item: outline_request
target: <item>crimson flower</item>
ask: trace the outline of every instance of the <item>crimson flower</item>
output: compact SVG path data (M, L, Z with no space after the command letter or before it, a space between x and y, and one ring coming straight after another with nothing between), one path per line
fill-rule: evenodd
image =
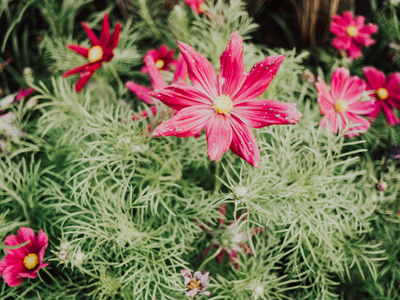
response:
M400 121L396 116L392 110L393 106L395 108L400 109L400 73L398 72L390 74L387 78L384 73L378 70L373 67L364 67L363 71L366 77L366 89L374 91L374 92L371 96L377 100L374 104L374 110L368 115L374 119L375 119L381 110L382 110L385 115L389 125L397 125Z
M110 28L108 14L105 14L103 20L100 40L84 21L81 23L85 31L91 42L92 46L91 48L84 47L77 45L67 45L66 47L74 51L80 55L88 59L89 63L83 65L70 70L64 73L62 77L67 77L79 73L80 77L75 86L75 91L80 92L85 84L87 83L96 70L100 68L103 62L107 62L111 61L114 55L113 51L118 46L121 27L121 23L117 23L110 38Z
M25 88L20 88L20 89L15 97L14 101L19 101L26 98L26 97L35 92L36 91L32 88L31 88L23 89Z
M347 11L340 15L334 15L331 22L330 27L330 31L337 36L333 41L332 44L336 49L341 50L347 51L350 58L356 59L362 57L361 46L368 47L376 42L369 35L376 33L378 29L375 24L369 24L365 25L365 19L363 16L359 16L353 17L353 11Z
M233 222L231 222L229 226L225 226L226 205L222 205L219 209L219 212L224 216L218 222L219 225L218 229L214 230L203 224L200 225L200 229L201 228L212 236L213 238L211 241L211 246L204 249L200 256L202 258L210 251L211 247L216 249L220 249L220 252L216 258L218 263L222 263L226 252L227 253L231 262L236 269L239 269L239 265L237 261L239 257L238 253L245 253L251 255L254 253L251 250L250 245L246 244L249 239L249 235L247 232L239 231L240 225L245 219L244 217L240 216ZM250 230L250 235L253 236L261 232L264 228L254 228Z
M185 295L193 299L199 294L199 295L203 295L210 296L210 292L205 290L209 287L208 286L210 281L209 276L209 272L205 272L203 275L200 271L196 271L192 276L190 271L186 269L181 269L181 273L184 279L184 283L187 289L185 292Z
M267 88L278 70L284 56L268 57L263 61L255 64L249 74L245 73L243 61L243 39L234 31L225 50L221 57L221 69L219 78L209 61L188 45L180 42L177 43L188 66L188 72L193 86L183 83L175 83L168 87L148 93L179 112L175 116L159 125L152 133L154 137L171 135L179 137L185 137L197 135L206 128L208 155L212 161L216 161L229 149L255 167L259 166L260 154L253 132L249 127L260 128L271 125L297 123L302 115L297 109L295 104L281 102L273 100L256 100Z
M151 105L150 109L154 116L157 112L157 108L154 104L154 100L150 97L149 93L153 90L151 89L137 84L132 81L128 81L126 84L126 87L131 90L134 94L144 102ZM167 87L167 84L160 73L158 68L155 65L153 58L147 55L144 59L146 65L146 69L148 70L150 77L152 83L153 89L161 89ZM181 54L178 58L177 65L172 83L182 82L186 82L187 72L187 68L186 63ZM141 117L148 117L148 114L146 110L144 110L132 116L132 119L135 120Z
M169 49L167 45L161 45L159 49L158 50L152 49L149 50L146 54L144 58L145 64L146 62L146 58L148 57L152 58L156 68L160 70L170 71L174 65L176 68L178 61L174 59L175 51L174 49L170 50ZM148 73L147 63L146 66L143 67L141 71L143 73Z
M17 286L22 283L24 277L32 278L36 278L38 270L47 266L50 263L43 263L45 253L48 243L48 238L47 234L40 230L36 239L34 231L30 228L20 227L17 236L13 235L9 235L5 240L5 250L7 254L0 263L0 273L3 277L4 281L10 286ZM13 247L13 246L24 245L21 247Z
M205 4L205 0L185 0L185 2L195 13L199 15L205 12L206 11Z
M322 77L318 77L318 81L315 85L318 93L318 102L320 106L321 112L324 116L319 124L326 129L327 125L328 120L331 131L336 134L341 126L342 130L346 126L348 121L352 121L353 123L362 124L352 128L352 130L359 132L351 132L345 136L347 137L358 136L360 132L366 132L370 126L370 122L359 115L369 115L375 108L374 100L365 101L361 102L360 100L362 97L365 90L365 84L361 79L356 76L350 77L350 73L348 69L341 67L335 70L331 79L331 88L330 92Z

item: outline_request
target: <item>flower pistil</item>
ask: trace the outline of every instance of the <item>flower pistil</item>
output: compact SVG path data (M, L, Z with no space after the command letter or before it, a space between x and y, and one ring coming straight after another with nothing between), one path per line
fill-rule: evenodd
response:
M388 97L388 93L387 89L383 88L379 88L377 91L376 96L377 94L377 96L380 100L384 100Z
M217 113L226 115L230 113L230 112L233 108L233 102L230 96L221 94L221 95L214 99L213 104L213 108Z
M101 60L103 56L103 51L101 46L93 46L93 47L89 49L88 54L88 60L92 63L96 62Z
M347 33L349 37L356 37L358 34L358 30L356 26L352 25L351 25L347 27L346 30Z
M30 253L24 258L23 263L26 268L30 270L35 268L39 263L38 257L37 254L33 253Z
M334 104L334 107L335 111L339 113L343 113L346 112L349 106L347 101L342 99L339 99L341 100L337 100Z

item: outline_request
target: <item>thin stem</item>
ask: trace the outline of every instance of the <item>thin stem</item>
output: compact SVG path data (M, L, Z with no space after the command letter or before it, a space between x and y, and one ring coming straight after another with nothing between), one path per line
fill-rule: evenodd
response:
M217 251L211 256L209 257L205 260L203 262L198 268L198 270L203 270L204 266L210 261L218 256L223 249L222 245L221 247L219 247Z

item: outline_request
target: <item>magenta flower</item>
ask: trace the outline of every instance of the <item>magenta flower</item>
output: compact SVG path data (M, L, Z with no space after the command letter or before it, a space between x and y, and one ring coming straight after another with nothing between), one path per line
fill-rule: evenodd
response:
M186 269L181 269L181 273L184 278L184 283L187 289L184 294L190 298L194 299L197 294L203 295L210 296L210 292L205 290L209 287L208 286L210 281L209 276L209 272L207 272L203 274L199 271L196 271L193 276L193 278L190 271Z
M183 83L172 84L171 86L148 93L179 112L175 116L158 126L153 132L152 136L170 136L185 137L197 135L206 128L208 155L212 161L216 161L229 149L255 167L259 166L260 154L253 132L249 127L260 128L271 125L297 123L302 115L297 109L295 104L281 102L273 100L256 100L267 88L274 77L284 57L267 57L264 61L255 64L249 74L245 73L242 55L243 51L243 39L234 31L225 51L221 57L221 69L219 78L209 61L188 45L178 42L179 47L188 67L188 74L194 86Z
M206 0L185 0L185 2L195 13L199 15L206 12L205 1Z
M134 94L144 102L151 105L150 109L154 116L157 112L157 108L154 104L154 100L150 97L149 93L152 89L139 85L131 81L126 82L126 87L131 90ZM153 58L149 56L144 58L146 65L146 69L148 70L150 77L152 83L153 89L161 89L167 87L167 84L160 73L158 68L155 65ZM187 75L187 67L185 61L181 55L178 57L177 66L172 83L185 82ZM132 119L135 120L141 117L148 117L147 111L144 110L132 116Z
M177 66L178 61L174 59L175 51L174 49L170 50L169 49L167 45L161 45L159 49L158 50L152 49L149 50L146 54L144 58L144 62L146 63L146 58L148 57L152 58L153 61L155 66L158 70L161 70L170 71L172 68ZM143 67L141 71L143 73L148 73L147 64Z
M26 97L35 92L36 91L32 88L24 89L25 88L20 88L20 89L15 97L15 101L19 101L26 98Z
M400 121L396 116L392 110L392 108L400 109L400 72L393 73L386 77L384 73L378 70L373 67L364 67L363 70L366 77L366 89L374 92L371 96L376 100L374 104L374 110L368 115L372 118L375 119L381 110L384 113L389 125L397 125Z
M67 45L66 47L74 51L80 55L88 59L89 63L80 66L63 73L62 77L67 77L79 73L80 77L75 86L75 91L80 92L83 87L89 80L97 69L101 67L103 62L110 62L114 56L114 49L118 46L121 27L121 23L117 23L110 38L110 28L108 14L105 14L103 20L100 40L89 27L85 22L81 23L85 30L91 42L92 46L91 48L84 47L77 45Z
M361 47L363 46L368 47L376 42L369 35L376 33L378 29L375 24L369 24L365 25L365 19L363 16L359 16L353 17L353 11L347 11L340 15L335 15L332 17L332 21L330 25L330 31L337 36L333 41L332 44L336 49L341 50L347 51L350 58L356 59L362 56Z
M237 261L239 258L239 253L245 253L251 255L253 254L251 250L250 245L246 244L249 239L249 235L247 232L239 231L240 223L246 219L240 216L226 228L225 223L226 205L222 205L219 209L219 211L224 217L218 220L219 228L214 230L203 224L200 225L200 229L201 228L212 236L213 238L211 241L211 246L204 249L204 250L201 254L201 259L209 252L211 248L218 249L220 252L217 257L217 261L219 264L222 263L226 252L227 253L231 262L236 269L239 269L239 265ZM250 230L250 235L253 236L261 232L264 228L254 228Z
M17 286L22 282L24 277L36 278L38 270L47 266L50 263L43 263L45 251L48 244L48 238L47 234L40 230L37 237L31 228L21 227L20 228L17 236L13 235L8 236L5 241L5 250L7 254L0 263L0 273L3 277L4 281L10 286ZM11 247L13 246L17 246L22 244L22 247Z
M351 132L346 135L347 137L358 136L360 132L366 132L370 126L370 122L359 115L369 115L375 108L374 100L360 102L365 90L365 84L361 79L356 76L350 77L349 70L343 67L335 69L331 79L331 88L330 92L322 77L318 77L318 82L316 83L316 87L318 94L318 102L321 108L321 112L324 116L319 124L326 129L328 120L332 133L333 132L337 134L340 126L343 130L347 124L348 120L354 123L362 124L352 128L352 131L360 131L358 132Z

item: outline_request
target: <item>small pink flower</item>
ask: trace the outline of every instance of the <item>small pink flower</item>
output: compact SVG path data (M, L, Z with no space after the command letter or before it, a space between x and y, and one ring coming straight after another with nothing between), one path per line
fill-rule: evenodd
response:
M19 101L26 98L26 97L35 92L36 91L32 88L24 89L25 88L20 88L20 89L15 97L15 101Z
M350 122L361 124L361 125L352 128L353 131L358 131L363 132L367 131L370 126L370 122L359 115L369 115L374 109L375 104L373 100L361 102L360 100L365 90L365 84L361 79L356 76L351 77L348 69L343 67L335 69L331 79L331 88L330 92L322 77L318 77L318 82L316 83L316 87L318 94L318 102L321 108L321 112L324 116L319 124L326 129L327 120L332 131L336 134L341 126L342 130L347 125L346 116ZM358 136L360 132L351 132L346 135L347 137Z
M144 62L146 63L146 58L148 57L152 58L153 61L155 66L158 70L162 70L169 71L177 65L178 61L174 59L175 51L174 49L170 50L169 49L167 45L161 45L159 49L158 50L152 49L147 52L144 58ZM147 65L142 68L141 72L144 73L148 73Z
M363 70L366 77L366 89L374 91L374 92L371 96L376 99L373 111L368 115L372 118L375 119L381 110L384 113L389 125L397 125L400 121L396 116L392 110L392 108L400 109L400 72L393 73L386 77L384 73L378 70L373 67L364 67Z
M363 16L359 16L353 17L353 11L347 11L340 15L334 15L331 22L330 27L330 31L337 36L333 41L332 44L335 48L339 50L343 50L347 51L350 58L355 59L362 57L361 46L368 47L376 42L369 35L376 33L378 29L375 24L369 24L365 25L365 19Z
M153 88L153 89L148 88L137 84L131 81L126 82L126 87L131 90L134 94L144 102L151 105L150 110L155 116L157 112L157 108L154 104L154 100L150 97L149 92L156 89L161 89L167 87L167 84L160 73L159 69L155 65L154 59L149 56L145 57L146 69L149 73ZM187 75L187 67L185 61L181 55L178 57L177 66L172 83L185 82ZM146 110L144 110L132 116L133 121L142 117L148 117L148 114Z
M199 15L205 12L206 12L205 4L205 0L185 0L185 2L195 13Z
M255 64L249 74L245 73L243 61L243 39L234 31L225 51L221 57L221 67L220 76L218 77L210 62L188 45L180 42L177 43L188 66L188 72L193 86L183 83L177 83L163 89L148 93L179 112L175 116L159 125L153 132L153 137L164 136L186 137L196 135L206 128L209 159L216 161L229 149L255 167L259 165L260 155L256 140L250 127L257 128L273 125L296 124L302 115L297 109L295 104L281 102L273 100L255 100L267 89L285 56L267 57L264 61Z
M184 279L184 283L187 289L185 293L185 295L189 297L190 298L194 299L197 294L203 295L210 296L210 292L205 290L209 287L208 286L210 281L209 276L209 272L207 272L203 274L199 271L196 271L193 276L193 278L190 271L186 269L181 269L181 273Z
M249 245L245 243L249 240L249 236L247 232L239 231L240 223L246 219L240 216L233 222L227 227L225 225L226 205L222 205L219 209L219 211L224 217L218 220L219 228L214 230L203 224L200 225L200 228L209 233L213 238L211 242L211 247L206 248L201 254L201 259L209 252L211 248L217 249L221 249L217 257L217 262L222 264L226 252L227 253L231 262L236 269L239 269L239 265L237 261L239 257L238 253L242 252L251 255L253 254ZM254 228L250 230L251 237L259 233L264 229L262 228Z
M95 72L95 71L101 67L103 63L111 61L114 56L114 49L118 46L120 36L121 24L117 23L110 37L110 27L108 14L105 14L103 20L100 39L95 35L91 28L89 28L87 24L83 22L81 23L85 31L91 42L92 46L91 48L84 47L77 45L67 45L66 47L70 49L89 60L89 62L83 65L70 70L63 73L62 77L67 77L79 73L80 77L75 86L75 91L80 92L84 86L89 80Z
M0 273L3 277L4 281L10 286L17 286L22 283L24 277L32 278L36 278L38 270L47 266L50 263L43 263L45 251L48 244L48 238L47 234L40 230L37 237L31 228L21 227L20 228L17 236L13 235L8 236L5 241L5 250L7 254L0 263ZM27 243L27 244L19 248L13 248L11 247L7 248L7 246L16 246Z

